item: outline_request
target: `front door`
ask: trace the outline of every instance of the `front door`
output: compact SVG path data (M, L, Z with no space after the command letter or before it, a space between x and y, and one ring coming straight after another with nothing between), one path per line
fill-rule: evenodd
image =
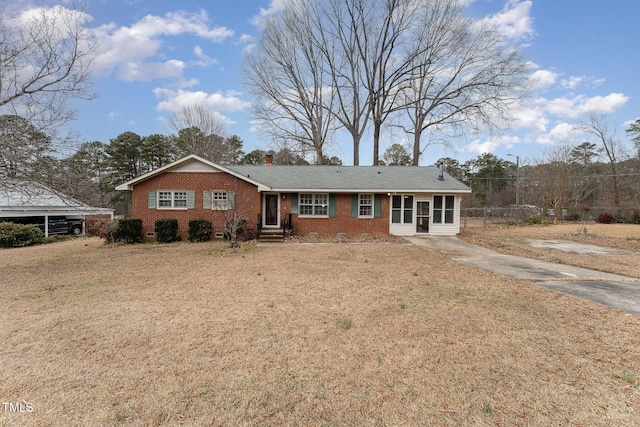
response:
M417 201L416 214L416 233L429 233L429 224L430 218L429 214L430 208L430 201Z
M280 201L279 194L272 193L268 193L264 195L263 213L264 223L263 225L267 227L278 227L280 223Z

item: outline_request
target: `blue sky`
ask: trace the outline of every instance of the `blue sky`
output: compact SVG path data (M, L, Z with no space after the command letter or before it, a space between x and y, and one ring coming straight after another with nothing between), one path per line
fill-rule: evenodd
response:
M227 133L241 136L246 153L256 148L269 149L269 140L251 127L251 98L241 81L241 66L244 54L259 41L261 25L265 18L281 9L285 0L199 0L88 0L85 12L93 18L92 28L100 45L94 63L94 88L100 98L75 103L79 111L76 120L70 124L82 141L101 141L105 143L125 131L132 131L144 136L156 133L170 133L165 120L184 106L199 103L205 105L227 122ZM574 124L591 113L607 114L614 125L620 141L629 141L624 132L630 122L640 117L640 39L637 32L637 18L640 14L640 1L634 0L465 0L470 15L477 19L486 19L498 25L502 32L515 43L522 45L536 83L536 89L526 106L516 113L517 120L499 136L469 135L455 144L455 148L446 150L436 147L426 152L420 164L431 164L440 157L450 156L463 162L487 151L508 160L507 153L520 156L524 164L555 141L567 139L583 142L585 137L575 134ZM330 153L351 164L352 151L349 137L337 139ZM362 142L361 165L371 164L370 138ZM403 142L402 136L388 133L383 140L381 152L392 143ZM20 1L13 6L25 9L33 6L28 1ZM57 4L45 0L46 5Z

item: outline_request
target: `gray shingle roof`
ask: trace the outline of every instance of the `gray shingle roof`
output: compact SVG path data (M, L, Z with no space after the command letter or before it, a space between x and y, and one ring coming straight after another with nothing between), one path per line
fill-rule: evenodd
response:
M440 170L434 166L419 167L349 166L249 166L226 166L226 168L240 175L261 183L274 191L326 191L345 192L368 191L393 192L471 192L467 186L445 173L443 180L439 180Z
M260 191L288 192L343 192L347 193L364 192L429 192L470 193L471 191L467 186L445 173L443 180L438 179L440 174L439 168L432 166L415 167L393 166L389 167L375 166L283 166L217 165L195 155L190 155L115 187L120 191L132 190L133 186L166 171L180 170L181 167L188 165L190 171L199 170L192 165L200 165L204 167L201 171L214 170L227 172L258 186Z

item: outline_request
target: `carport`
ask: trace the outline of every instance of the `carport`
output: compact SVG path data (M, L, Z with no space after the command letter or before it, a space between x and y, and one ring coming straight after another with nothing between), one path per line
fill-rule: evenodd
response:
M113 219L114 211L110 209L90 206L79 202L66 195L51 189L43 185L31 182L13 180L3 182L4 186L0 190L0 222L9 221L24 223L35 223L44 222L44 230L45 236L49 236L49 217L63 216L69 218L84 219L88 216L94 216Z

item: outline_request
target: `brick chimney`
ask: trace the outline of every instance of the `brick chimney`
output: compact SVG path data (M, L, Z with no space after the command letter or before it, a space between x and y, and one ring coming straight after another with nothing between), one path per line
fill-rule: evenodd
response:
M271 154L266 154L266 167L272 167L273 163L273 155Z

